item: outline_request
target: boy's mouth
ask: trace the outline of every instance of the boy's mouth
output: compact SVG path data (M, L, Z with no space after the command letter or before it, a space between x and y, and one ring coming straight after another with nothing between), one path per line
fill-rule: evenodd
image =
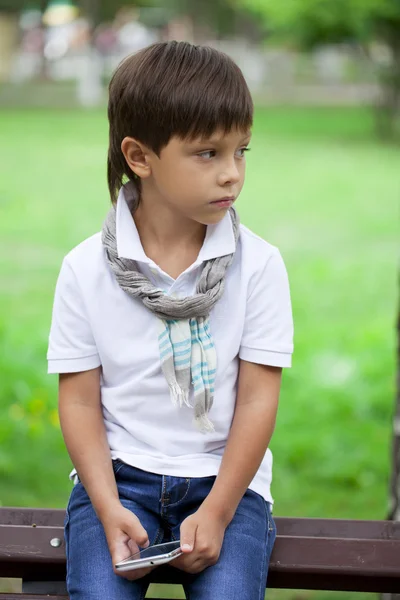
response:
M218 200L212 201L210 204L220 207L226 207L232 205L235 200L235 197L233 196L228 196L230 197L225 197Z

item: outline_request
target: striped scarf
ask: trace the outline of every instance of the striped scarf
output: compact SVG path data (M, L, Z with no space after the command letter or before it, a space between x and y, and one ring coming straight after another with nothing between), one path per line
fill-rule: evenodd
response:
M185 405L194 408L194 424L203 433L213 431L214 427L208 416L213 403L214 387L217 365L216 353L210 329L209 317L210 311L223 294L226 271L232 262L234 254L219 257L205 261L197 284L196 293L192 296L179 299L169 296L162 290L154 286L149 279L138 270L135 261L118 256L116 237L116 209L112 206L103 225L102 240L108 263L113 272L120 287L131 296L137 298L159 318L158 333L161 367L169 387L173 405L181 407ZM124 193L133 213L137 202L133 186L125 184ZM236 244L239 236L239 217L232 207L230 213ZM191 384L194 391L194 400L191 406L189 399Z
M159 320L159 346L162 370L169 384L173 404L181 406L184 404L191 407L188 396L191 382L194 390L194 407L195 411L194 420L198 430L205 432L214 430L213 424L208 417L213 401L217 360L215 348L211 334L208 316L182 320Z

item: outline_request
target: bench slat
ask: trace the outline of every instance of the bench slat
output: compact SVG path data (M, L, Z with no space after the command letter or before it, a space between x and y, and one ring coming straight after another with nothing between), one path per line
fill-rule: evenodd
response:
M37 526L37 527L17 525L0 525L0 561L6 563L42 563L63 565L65 562L65 554L64 533L62 527L49 527ZM57 539L61 540L61 547L53 547L50 543L52 539Z
M372 539L364 538L360 539L287 535L278 535L271 560L269 586L296 589L317 589L400 592L400 539ZM63 538L63 527L0 525L0 577L16 577L34 581L61 580L65 579L65 564L64 545L56 549L50 545L51 538ZM180 573L170 568L166 567L155 570L152 574L152 581L163 583L179 583ZM315 531L315 523L310 523L309 531ZM308 525L303 521L301 530L306 531ZM386 535L390 535L391 528L387 526ZM394 534L397 535L397 529L393 528Z
M4 594L0 593L0 600L69 600L67 596L42 595L20 594L12 594L6 593ZM161 599L152 597L147 600L169 600L167 599Z
M68 600L68 596L60 596L45 595L15 594L7 593L1 594L0 592L0 600L57 600Z
M334 519L274 517L280 535L319 537L353 538L362 539L400 539L400 522L372 520L352 520ZM44 526L55 527L64 525L65 509L14 508L0 507L0 524L7 525Z
M0 600L69 600L67 596L42 595L20 594L12 594L8 593L2 594L0 592ZM147 599L150 600L165 600L167 599L152 598Z
M366 539L395 539L400 540L400 522L388 521L362 520L323 519L315 518L283 518L277 517L275 520L279 534L284 535L306 537L324 537Z
M10 507L0 507L0 524L7 525L31 525L35 524L39 526L63 526L65 511L64 509L44 509L40 508Z

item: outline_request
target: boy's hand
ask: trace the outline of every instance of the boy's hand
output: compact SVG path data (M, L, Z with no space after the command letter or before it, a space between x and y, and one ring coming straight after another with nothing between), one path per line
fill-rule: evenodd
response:
M195 513L191 515L182 522L180 531L181 541L181 549L185 553L168 564L188 573L195 574L199 573L208 567L216 564L219 558L227 524L213 512L202 506Z
M119 503L113 505L106 513L101 515L100 519L103 525L107 540L108 546L110 551L114 573L129 580L135 580L143 577L152 571L154 568L148 568L122 572L117 571L114 566L116 563L129 557L140 550L139 546L143 548L149 545L148 534L141 524L139 519L129 510Z

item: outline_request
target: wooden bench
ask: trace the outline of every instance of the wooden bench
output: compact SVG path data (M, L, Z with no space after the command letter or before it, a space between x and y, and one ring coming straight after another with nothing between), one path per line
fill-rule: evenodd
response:
M278 535L271 561L268 586L277 588L380 592L400 592L400 523L388 521L364 521L288 518L276 518ZM25 597L34 600L56 600L67 599L65 588L65 559L63 535L64 510L16 508L0 508L0 577L23 579L23 594L0 594L0 600L20 600ZM159 567L150 575L153 583L179 584L179 572L169 567Z

